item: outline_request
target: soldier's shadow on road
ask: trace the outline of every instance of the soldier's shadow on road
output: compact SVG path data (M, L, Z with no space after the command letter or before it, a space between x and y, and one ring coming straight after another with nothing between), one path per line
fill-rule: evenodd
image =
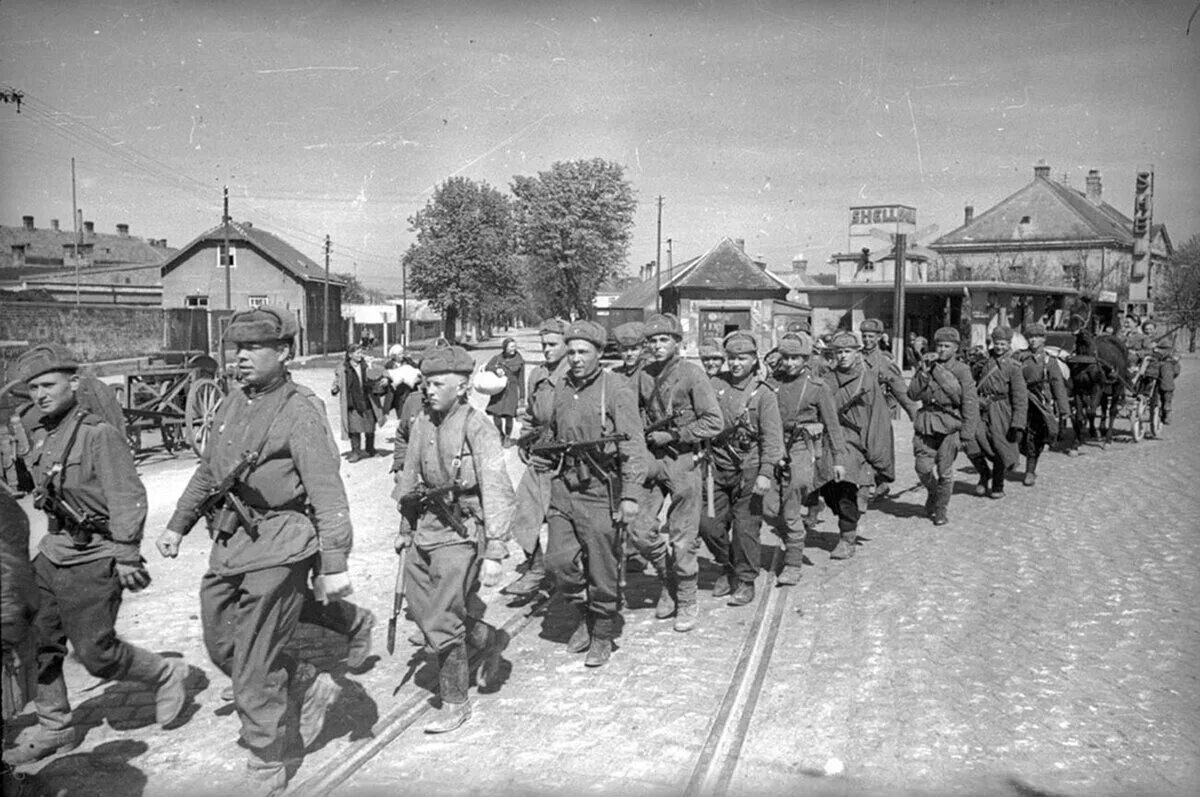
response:
M379 720L378 706L361 684L347 677L344 667L341 671L332 673L335 681L342 689L339 699L330 707L321 733L306 752L310 753L323 747L331 741L345 737L349 742L372 737L372 729Z
M147 752L150 747L142 740L120 739L101 744L87 752L66 755L56 759L38 771L33 777L37 794L68 795L72 797L140 797L144 792L148 779L146 775L129 761Z
M898 518L924 517L926 513L923 502L923 494L921 503L911 503L907 501L902 502L895 499L899 496L890 496L877 500L870 505L870 509L875 510L883 514Z
M114 730L125 731L143 728L155 724L154 690L148 685L129 681L115 683L99 695L83 702L74 710L81 728L85 732L106 722ZM186 681L187 703L179 718L165 729L171 730L185 725L200 709L194 697L209 686L209 678L199 667L188 665L189 674ZM174 651L160 654L168 658L177 658L182 655Z

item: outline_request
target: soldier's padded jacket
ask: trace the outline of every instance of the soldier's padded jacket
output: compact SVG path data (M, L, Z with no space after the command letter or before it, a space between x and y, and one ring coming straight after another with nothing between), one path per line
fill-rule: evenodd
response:
M974 439L979 421L979 405L974 381L969 366L957 358L953 358L943 363L939 361L927 368L918 369L910 382L908 391L909 397L923 403L914 421L914 433L925 435L942 435L958 433L964 444Z
M544 363L535 367L530 374L527 393L527 409L526 416L523 420L529 430L539 429L548 424L553 412L554 392L566 377L567 364L565 356L549 368Z
M797 424L802 425L821 424L824 428L819 441L815 444L820 454L814 465L814 481L811 486L815 489L833 479L833 466L846 464L846 443L842 428L838 420L832 390L827 380L818 378L806 370L794 377L781 376L774 382L786 446L787 430ZM794 458L802 456L807 449L804 439L797 435L789 454Z
M166 527L185 535L199 519L197 511L208 492L219 484L248 450L262 450L255 468L236 486L236 493L259 520L254 535L240 530L224 543L213 543L208 567L217 575L233 575L298 562L319 553L321 573L345 572L353 538L346 495L338 466L340 459L323 403L313 392L286 379L260 392L249 393L243 388L233 390L221 404L203 455Z
M875 484L875 471L883 471L894 466L894 453L892 444L890 411L882 388L873 369L860 363L846 371L833 369L825 377L832 387L835 407L846 443L846 481L860 486Z
M1043 350L1036 353L1028 350L1017 352L1013 358L1020 364L1027 388L1031 412L1040 412L1047 428L1053 429L1056 423L1054 412L1063 417L1067 416L1070 411L1069 399L1064 379L1059 366L1059 360Z
M77 406L56 420L42 417L32 429L30 453L25 457L36 486L44 485L48 473L63 462L62 472L52 477L54 489L67 498L75 508L105 519L112 536L110 541L95 535L85 545L77 545L68 534L46 534L39 543L39 550L54 564L62 566L73 565L109 557L126 564L137 565L141 562L140 549L147 510L146 491L137 473L128 443L120 432L97 416Z
M482 526L485 558L499 560L504 558L515 505L513 488L504 465L503 451L498 431L487 416L464 403L457 403L443 416L424 407L413 423L403 469L398 475L393 496L398 499L422 486L431 489L449 486L457 476L462 487L468 490L479 489L456 499L468 532L475 532L466 540L433 511L427 511L420 516L412 539L418 548L427 549L466 542L476 544L480 543L478 526Z
M568 375L555 390L552 416L549 427L554 440L561 442L587 441L601 437L624 434L628 439L615 445L621 481L621 499L640 501L644 498L643 485L647 477L650 459L645 442L643 427L632 388L627 378L604 370L598 370L591 375L580 380Z
M891 355L877 347L868 352L864 350L862 356L863 363L875 372L876 378L884 389L886 400L890 410L899 404L910 417L914 417L917 408L916 403L908 395L908 387L898 366Z
M1008 467L1020 462L1019 440L1010 442L1007 435L1010 429L1022 430L1027 426L1028 395L1021 365L1007 353L999 357L991 355L980 365L976 388L980 403L980 423L976 430L975 439L981 453L990 459L1000 460Z
M783 435L779 408L774 389L755 370L740 380L735 380L729 371L719 374L711 379L721 410L725 428L740 423L749 433L754 442L738 461L730 455L728 446L714 447L713 460L717 468L723 471L739 471L772 478L775 465L783 458Z

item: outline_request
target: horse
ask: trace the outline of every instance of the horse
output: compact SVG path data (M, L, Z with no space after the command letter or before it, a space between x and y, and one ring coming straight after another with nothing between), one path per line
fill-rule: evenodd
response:
M1072 403L1072 421L1075 434L1074 447L1078 447L1086 434L1092 437L1103 437L1103 445L1107 446L1111 441L1117 412L1124 402L1128 384L1128 372L1129 354L1124 342L1113 335L1094 337L1086 328L1076 331L1074 352L1067 360L1070 376L1070 391ZM1100 416L1100 434L1097 436L1096 417L1098 409Z

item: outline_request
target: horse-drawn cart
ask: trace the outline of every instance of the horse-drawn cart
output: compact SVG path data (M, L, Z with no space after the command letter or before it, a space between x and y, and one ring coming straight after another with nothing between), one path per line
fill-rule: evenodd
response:
M207 353L174 351L151 355L148 364L124 376L123 385L117 388L131 446L136 454L143 451L142 436L144 432L158 431L164 448L170 453L187 446L200 453L212 427L218 406L226 393L225 376L220 373L217 361Z
M1123 409L1130 421L1133 439L1137 442L1144 438L1148 432L1150 437L1159 437L1161 433L1161 417L1159 411L1159 384L1158 363L1148 356L1143 358L1134 371L1131 377L1133 396Z

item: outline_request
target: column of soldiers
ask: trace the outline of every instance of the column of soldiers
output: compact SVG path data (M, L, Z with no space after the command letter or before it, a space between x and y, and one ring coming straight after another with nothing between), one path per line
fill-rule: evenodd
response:
M525 573L502 591L519 596L556 588L572 612L573 628L565 648L595 669L609 662L622 629L624 559L631 550L652 566L660 585L654 615L686 633L699 623L699 548L702 540L719 569L710 593L736 607L753 603L761 562L760 530L765 520L781 540L777 585L798 584L818 499L837 517L838 539L830 558L851 558L868 504L887 495L895 478L893 419L900 407L912 418L915 471L926 492L925 512L935 525L947 524L955 458L964 449L979 475L976 494L998 498L1020 453L1026 457L1025 485L1035 484L1038 459L1059 428L1067 401L1061 374L1044 350L1045 328L1028 324L1029 350L1013 356L1009 328L993 331L991 355L972 368L959 358L959 333L939 328L908 385L879 343L883 324L870 318L859 333L837 331L822 348L804 330L785 333L765 364L754 335L740 330L700 344L702 368L682 358L682 324L669 313L615 331L623 362L610 372L600 368L607 332L594 322L547 319L539 329L545 363L531 375L520 451L528 466L515 492L505 470L502 444L494 425L467 403L474 360L456 345L432 349L419 360L422 382L402 405L393 467L400 530L394 542L407 578L406 596L439 687L429 733L451 732L470 718L469 684L487 689L499 682L505 635L485 621L479 586L497 584L511 533L527 556ZM212 435L157 547L163 557L177 557L184 536L204 517L213 544L200 588L200 614L208 656L231 680L250 792L274 794L287 787L286 758L314 743L340 690L330 676L285 652L300 621L320 624L347 637L349 664L360 667L370 650L374 617L349 602L348 558L353 536L336 446L320 399L289 377L298 323L289 311L268 306L233 315L227 337L236 347L237 387L222 404ZM67 640L96 678L141 680L154 691L157 720L169 729L187 718L189 667L122 641L113 630L123 591L144 589L151 580L140 552L147 500L122 433L84 402L78 361L62 347L39 345L22 357L17 369L39 415L18 425L13 458L50 524L31 569L37 599L26 589L37 644L36 724L4 758L24 764L79 744L61 671Z

